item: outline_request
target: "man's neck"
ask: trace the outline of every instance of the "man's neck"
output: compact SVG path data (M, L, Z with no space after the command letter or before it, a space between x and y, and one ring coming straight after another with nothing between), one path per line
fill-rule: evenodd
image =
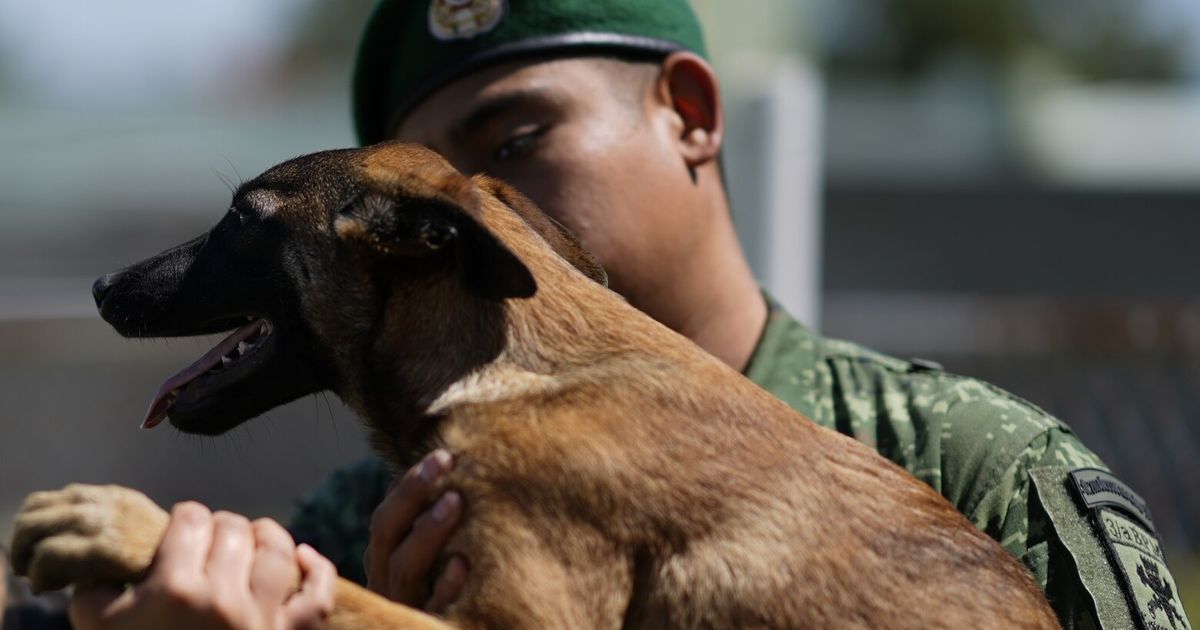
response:
M768 309L760 288L751 271L738 241L727 209L719 213L711 236L688 262L685 277L676 279L669 287L663 287L634 305L667 326L688 337L702 348L738 371L745 371L765 327Z
M768 309L758 286L754 285L753 292L739 299L740 303L724 305L719 312L714 312L704 321L696 322L693 329L682 332L705 350L740 372L745 372L753 355L766 323Z
M740 372L744 372L757 346L767 319L767 305L759 287L747 267L743 269L713 269L709 289L697 291L699 298L689 301L696 305L690 312L680 313L677 331L691 339L703 349ZM740 265L745 265L744 259L739 257Z

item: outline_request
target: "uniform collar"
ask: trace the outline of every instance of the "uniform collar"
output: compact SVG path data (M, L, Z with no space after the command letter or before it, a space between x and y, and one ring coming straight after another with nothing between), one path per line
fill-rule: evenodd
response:
M768 317L758 343L744 372L748 378L808 417L818 420L820 401L831 399L830 380L824 373L824 339L794 319L774 298L764 292L768 308Z

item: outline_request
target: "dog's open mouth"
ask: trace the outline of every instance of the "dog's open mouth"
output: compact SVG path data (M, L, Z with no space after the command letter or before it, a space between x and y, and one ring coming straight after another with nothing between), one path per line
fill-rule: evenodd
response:
M265 319L249 318L249 322L240 327L200 358L162 383L150 404L141 428L153 428L169 417L177 407L190 406L200 402L210 393L242 380L261 366L266 353L263 349L272 337L272 324Z

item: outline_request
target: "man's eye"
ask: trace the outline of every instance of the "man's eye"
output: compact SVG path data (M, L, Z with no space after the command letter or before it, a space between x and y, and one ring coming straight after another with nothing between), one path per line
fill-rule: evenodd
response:
M540 128L535 128L516 135L502 144L495 152L494 159L499 162L504 162L525 157L531 153L536 147L544 129Z

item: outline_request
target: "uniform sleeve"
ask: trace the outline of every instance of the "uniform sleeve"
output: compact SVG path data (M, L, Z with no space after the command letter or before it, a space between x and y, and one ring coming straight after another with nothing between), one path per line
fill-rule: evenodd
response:
M982 499L970 517L979 526L1027 566L1041 585L1065 628L1132 628L1138 615L1154 615L1155 611L1140 611L1135 587L1122 572L1122 568L1106 549L1102 531L1069 491L1066 479L1070 471L1082 469L1105 469L1104 464L1067 430L1055 427L1034 439ZM1173 582L1163 563L1161 580Z
M340 576L365 585L365 573L361 562L369 539L369 522L374 509L382 500L392 476L385 464L377 458L368 458L335 470L316 488L297 502L288 523L288 529L298 543L307 543L333 562Z

